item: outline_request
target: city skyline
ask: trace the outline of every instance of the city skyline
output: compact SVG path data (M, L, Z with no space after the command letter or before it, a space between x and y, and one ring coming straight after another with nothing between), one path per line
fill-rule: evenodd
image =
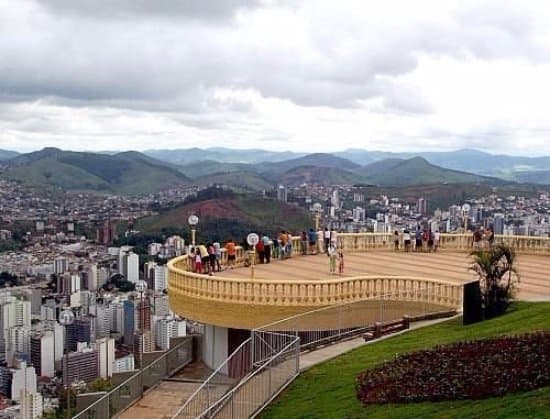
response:
M49 146L75 150L135 150L225 146L238 149L257 148L275 150L332 152L349 148L389 151L451 150L473 148L499 154L550 155L547 137L550 127L545 114L550 98L546 76L550 68L550 33L546 24L550 16L550 7L542 2L390 2L373 6L353 0L342 3L303 1L150 2L117 0L99 9L93 2L27 0L20 2L0 1L0 131L0 148L27 152Z

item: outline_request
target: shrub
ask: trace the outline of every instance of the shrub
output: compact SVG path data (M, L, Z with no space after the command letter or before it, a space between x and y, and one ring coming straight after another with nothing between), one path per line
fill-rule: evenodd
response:
M479 399L503 395L507 393L530 390L550 385L550 332L539 332L515 337L502 337L494 339L462 342L399 356L393 361L387 362L378 367L360 374L357 378L357 397L366 405L371 404L453 400L460 399Z

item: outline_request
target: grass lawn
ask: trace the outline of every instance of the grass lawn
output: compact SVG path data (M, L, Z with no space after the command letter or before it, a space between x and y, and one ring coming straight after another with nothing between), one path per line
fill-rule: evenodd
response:
M529 392L512 394L502 397L475 401L431 402L404 404L391 404L365 407L356 399L355 380L359 373L384 361L392 359L396 354L430 348L438 344L540 330L550 330L550 303L544 302L536 303L518 302L502 317L463 327L461 318L413 331L356 349L335 359L319 365L301 374L271 406L262 414L262 418L385 418L389 417L456 418L475 418L479 417L504 418L550 418L550 387Z

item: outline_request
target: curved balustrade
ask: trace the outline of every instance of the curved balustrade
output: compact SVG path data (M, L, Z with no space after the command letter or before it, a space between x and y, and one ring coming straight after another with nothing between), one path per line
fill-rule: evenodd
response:
M221 275L211 276L192 273L186 255L169 261L169 293L171 306L174 311L193 320L225 327L250 329L318 308L364 300L378 300L426 304L435 309L461 308L462 285L435 278L362 276L317 280L269 279L255 280L248 278L225 278ZM393 248L393 234L363 234L344 233L338 235L338 241L346 251L359 252L371 249ZM523 236L498 236L495 240L511 244L520 253L550 254L550 238ZM472 247L471 234L441 234L440 243L441 250L458 251L469 251ZM246 257L243 249L238 247L237 262L242 263ZM295 249L299 249L299 238L292 238ZM226 257L223 251L221 263L226 265Z
M338 240L346 251L367 251L370 249L393 249L394 243L394 237L393 233L339 233ZM516 249L519 253L534 254L550 254L550 237L521 236L501 235L495 235L495 243L505 243L510 245ZM441 250L464 251L471 251L473 246L472 234L465 234L443 233L440 236L440 241L439 245Z
M462 286L455 283L410 277L383 277L367 276L322 280L295 281L291 280L258 280L216 277L192 273L186 270L187 264L185 256L172 260L169 264L170 274L169 285L171 307L176 312L194 320L226 327L241 328L251 328L316 308L369 299L387 299L432 304L442 308L456 308L461 306Z

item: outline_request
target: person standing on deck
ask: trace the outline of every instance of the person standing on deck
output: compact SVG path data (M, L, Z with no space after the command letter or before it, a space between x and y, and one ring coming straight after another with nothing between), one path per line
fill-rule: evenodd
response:
M217 272L221 272L221 246L219 242L217 241L213 243L213 245L215 253L215 259L217 268Z
M324 235L324 243L325 251L327 254L328 256L328 251L330 243L331 236L330 231L327 226L326 228L325 226Z
M316 234L313 228L310 228L309 231L308 236L309 244L310 254L316 254Z
M232 239L231 239L226 243L225 247L227 254L227 264L232 270L235 265L236 255L236 246Z
M340 247L338 251L339 269L339 275L343 275L344 271L344 256L343 249Z
M333 242L329 242L328 246L327 247L327 253L329 260L329 273L331 274L335 274L336 270L336 262L338 255L336 247Z
M262 239L260 239L257 244L256 246L256 250L260 264L264 264L265 262L265 248L264 243ZM263 233L260 233L259 237L263 237Z
M265 263L270 263L271 258L272 246L271 247L272 242L267 234L264 234L261 239L263 243L264 247Z

